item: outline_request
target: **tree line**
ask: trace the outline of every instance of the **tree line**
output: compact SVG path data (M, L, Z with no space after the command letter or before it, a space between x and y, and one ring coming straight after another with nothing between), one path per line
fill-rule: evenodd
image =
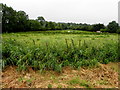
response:
M38 19L29 19L29 16L23 11L17 11L15 10L11 7L9 7L5 4L0 4L2 7L2 12L1 11L0 13L2 13L2 31L3 33L6 32L20 32L33 31L37 31L54 30L65 30L70 29L75 30L92 31L92 32L99 31L103 32L118 33L120 32L119 26L117 22L115 21L110 22L106 27L104 24L92 24L92 25L84 23L85 24L79 23L80 24L74 23L61 23L51 22L51 21L49 22L44 19L44 17L40 16L36 18Z

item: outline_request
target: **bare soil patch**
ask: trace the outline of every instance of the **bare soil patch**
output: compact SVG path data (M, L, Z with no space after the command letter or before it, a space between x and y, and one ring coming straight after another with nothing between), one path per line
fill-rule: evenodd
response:
M30 68L29 69L28 71L19 72L15 69L18 67L10 67L12 66L7 67L4 71L1 72L2 80L1 78L2 86L0 87L5 88L118 88L118 63L111 63L107 64L100 64L100 66L95 68L80 68L80 70L74 70L73 68L69 67L64 67L62 73L58 73L53 71L46 71L42 73L39 72L41 71L35 71Z

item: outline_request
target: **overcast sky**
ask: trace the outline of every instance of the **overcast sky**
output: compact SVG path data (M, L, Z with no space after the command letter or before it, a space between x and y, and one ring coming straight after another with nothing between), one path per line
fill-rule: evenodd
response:
M26 12L29 16L30 19L35 19L39 16L43 16L47 21L64 22L68 22L83 23L91 23L89 24L97 23L101 23L108 24L109 22L114 20L118 22L118 1L120 1L120 0L0 0L0 2L8 5L9 6L14 7L12 8L18 11L18 10L22 10Z

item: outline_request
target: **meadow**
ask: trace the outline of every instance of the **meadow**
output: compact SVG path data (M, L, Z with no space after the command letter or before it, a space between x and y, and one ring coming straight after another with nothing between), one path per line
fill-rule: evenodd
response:
M71 30L58 30L56 31L36 31L28 32L10 33L6 33L2 34L2 65L3 69L7 66L17 66L19 71L23 70L27 70L30 66L31 67L35 70L40 70L41 72L45 70L53 70L58 72L62 72L63 67L68 66L72 67L75 69L79 69L82 67L95 67L99 65L100 63L104 64L108 64L110 62L117 62L118 60L118 54L117 56L118 50L118 36L117 34L103 33L89 32L85 31Z

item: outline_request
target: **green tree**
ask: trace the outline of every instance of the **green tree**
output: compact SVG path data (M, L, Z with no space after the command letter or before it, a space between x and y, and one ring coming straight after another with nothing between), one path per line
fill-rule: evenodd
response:
M29 28L31 31L35 30L33 31L38 30L40 29L40 23L36 20L29 20L28 23Z
M28 15L25 15L27 14L23 11L18 11L18 13L15 9L14 11L12 7L7 7L7 5L2 4L3 8L2 13L3 11L2 24L3 32L15 32L26 31L27 27Z
M37 20L40 22L43 21L41 22L45 22L45 21L44 17L40 16L38 18L37 16Z
M107 26L108 31L111 33L116 33L119 28L118 22L117 24L116 21L111 21L113 22L110 22Z
M23 11L18 11L16 14L16 23L17 21L16 25L17 23L16 27L17 25L16 30L21 31L26 31L27 29L28 19L28 15L25 15L27 14Z
M55 30L55 23L53 22L46 22L46 26L45 26L47 30Z
M15 10L14 11L12 7L7 7L6 5L2 4L2 13L3 11L2 24L3 32L11 32L15 31L16 25L16 14L17 12Z
M40 30L44 30L45 28L46 22L44 18L45 17L39 16L39 18L38 16L36 20L40 23Z
M101 23L98 24L94 24L92 30L95 31L100 31L100 29L104 29L105 28L104 24L99 24Z

